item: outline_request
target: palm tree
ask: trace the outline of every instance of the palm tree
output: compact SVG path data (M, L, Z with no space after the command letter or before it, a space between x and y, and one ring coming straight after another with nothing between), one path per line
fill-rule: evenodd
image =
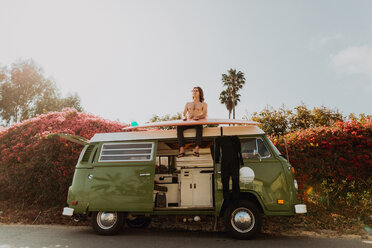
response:
M229 120L231 117L231 113L233 109L233 106L231 94L229 94L227 90L223 90L220 94L219 101L220 99L221 104L225 104L226 107L229 113ZM240 101L239 96L240 98L240 94L236 94L236 99L234 105L236 106L238 101Z
M240 94L237 93L243 86L245 84L245 80L244 73L240 71L236 73L236 69L230 69L229 71L228 69L228 74L222 74L222 80L223 86L228 87L220 93L220 102L225 105L229 112L229 120L231 116L231 110L233 113L233 119L235 119L235 108L240 100Z
M223 90L220 94L219 101L220 99L221 104L225 104L226 107L229 113L229 118L230 120L232 109L232 101L231 97L228 92L227 90Z

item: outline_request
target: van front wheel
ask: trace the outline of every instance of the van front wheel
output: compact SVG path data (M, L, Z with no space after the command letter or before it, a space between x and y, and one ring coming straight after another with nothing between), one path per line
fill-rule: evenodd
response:
M234 238L239 239L249 239L253 237L260 232L261 226L261 216L259 211L256 205L251 202L247 201L242 201L236 204L231 204L226 211L224 220L225 226L230 235Z
M99 234L104 235L112 235L116 234L120 231L122 230L124 223L124 214L119 212L106 212L100 211L98 212L94 212L92 216L92 226L95 231Z

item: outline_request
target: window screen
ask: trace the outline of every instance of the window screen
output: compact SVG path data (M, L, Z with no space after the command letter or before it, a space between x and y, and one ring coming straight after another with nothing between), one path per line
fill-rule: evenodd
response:
M267 158L271 156L271 155L263 140L260 138L249 138L241 140L242 153L242 157L245 159L262 158ZM259 155L254 155L257 154Z
M103 144L102 147L99 162L110 162L131 161L152 161L152 155L153 151L154 143L148 142L146 143L111 143Z

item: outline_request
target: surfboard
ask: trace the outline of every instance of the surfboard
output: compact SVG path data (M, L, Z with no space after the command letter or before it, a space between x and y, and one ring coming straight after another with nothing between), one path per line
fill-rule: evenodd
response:
M136 126L132 126L123 128L123 130L140 130L146 128L162 127L177 126L201 125L219 125L228 124L249 125L257 125L260 123L256 122L247 120L237 119L203 119L199 120L185 120L187 121L179 120L166 121L147 123L142 125Z

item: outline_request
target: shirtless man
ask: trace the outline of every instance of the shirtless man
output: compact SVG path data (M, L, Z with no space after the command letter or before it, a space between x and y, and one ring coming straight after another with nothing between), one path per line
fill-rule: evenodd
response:
M207 105L204 101L204 97L203 90L199 87L193 87L192 93L193 101L186 103L185 108L183 114L183 121L190 120L199 120L207 118ZM184 147L185 147L183 134L184 130L191 128L196 128L196 143L195 150L193 156L199 156L199 148L201 144L202 134L202 125L194 125L192 126L177 126L177 134L180 151L178 158L185 156L185 152Z

